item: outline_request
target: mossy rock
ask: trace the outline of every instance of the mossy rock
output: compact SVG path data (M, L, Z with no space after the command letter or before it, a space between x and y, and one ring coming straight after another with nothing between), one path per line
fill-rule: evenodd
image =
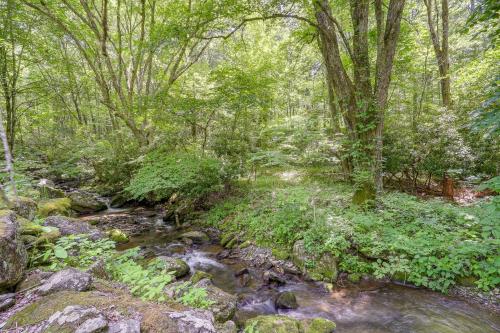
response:
M302 333L302 327L300 321L286 316L280 315L263 315L255 317L249 320L245 323L245 332L266 333Z
M225 234L221 237L220 244L221 246L225 247L227 243L229 243L235 236L235 234L233 233L227 233L229 234Z
M33 220L37 211L37 203L33 199L25 197L19 196L16 198L11 198L10 206L9 208L15 212L20 216L24 218L29 220Z
M225 246L227 249L232 249L237 246L238 242L238 238L237 236L235 237L228 242Z
M18 221L20 225L21 235L28 235L37 236L43 233L44 232L44 228L40 225L29 221L23 218L19 219L18 217Z
M201 280L204 279L208 279L212 280L212 275L209 273L202 271L196 271L192 276L190 279L190 281L194 284L195 284Z
M118 243L127 243L129 240L129 238L127 234L126 234L122 231L118 229L114 229L108 232L108 234L109 238L115 242Z
M239 245L239 248L242 249L246 248L251 245L252 245L252 242L248 240L245 241Z
M55 216L53 215L71 216L71 200L68 198L57 198L43 201L38 204L38 215L42 217Z
M188 264L182 260L178 258L169 257L165 256L161 256L154 259L160 261L164 266L167 272L171 272L170 271L174 273L175 277L179 278L185 276L189 274L190 268Z
M335 323L329 320L322 318L315 318L311 319L306 319L301 321L304 333L330 333L334 331L336 327Z
M43 232L37 239L37 244L48 243L54 243L57 239L61 237L61 233L59 229L56 227L47 226L43 226Z

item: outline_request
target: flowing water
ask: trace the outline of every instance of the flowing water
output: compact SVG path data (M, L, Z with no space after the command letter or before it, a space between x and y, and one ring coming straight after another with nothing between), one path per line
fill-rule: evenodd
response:
M500 317L494 313L451 297L427 290L412 288L390 284L380 285L375 288L363 288L353 287L326 291L320 284L296 279L292 279L282 286L269 286L263 284L260 277L262 272L237 260L218 259L217 254L224 248L213 244L185 246L178 241L172 228L158 227L158 218L150 217L153 225L157 225L149 231L133 237L129 243L121 245L120 249L124 249L139 246L150 255L172 255L183 259L188 263L192 271L201 270L210 273L216 286L238 296L238 309L234 320L241 325L246 319L263 314L283 314L297 318L322 317L332 320L337 324L336 333L384 333L388 332L415 333L477 333L500 332ZM293 291L297 297L299 307L295 310L275 310L273 299L281 291ZM238 276L237 272L244 268L248 268L248 274Z

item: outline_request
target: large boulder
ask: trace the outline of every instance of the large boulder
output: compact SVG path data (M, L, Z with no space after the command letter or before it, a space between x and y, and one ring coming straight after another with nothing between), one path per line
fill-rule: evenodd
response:
M37 188L38 188L42 198L64 198L66 193L62 190L58 188L56 188L54 182L51 181L47 179L40 179L39 183L37 184Z
M41 201L38 205L38 215L44 217L58 215L62 215L66 216L71 215L71 200L68 198L55 198L57 199L52 199Z
M294 264L302 270L302 273L306 274L315 280L321 280L329 282L333 282L336 281L338 275L337 258L329 253L325 253L319 257L316 257L306 252L303 240L299 240L294 243L293 250L292 260Z
M165 321L165 332L172 332L195 333L218 333L214 325L214 319L213 315L209 311L201 310L192 310L169 312L166 313L166 318L162 319ZM175 322L175 327L172 327L171 321Z
M65 290L80 291L85 291L90 289L92 282L92 278L91 274L84 272L78 270L73 268L68 268L58 272L54 274L48 279L39 287L36 290L37 294L43 295L47 295L56 292Z
M33 199L19 196L17 199L12 199L10 205L12 210L22 217L29 220L33 220L37 211L37 204Z
M89 213L101 211L106 209L107 207L105 203L101 201L97 200L95 196L87 192L81 191L74 191L70 193L69 192L68 196L71 201L71 208L77 212L82 213Z
M96 228L92 226L88 223L78 219L62 216L48 216L44 222L44 226L56 227L59 231L62 236L70 235L75 234L88 234L92 240L96 240L105 237L105 234L100 231Z
M0 213L0 290L11 287L20 281L24 273L28 259L27 253L20 235L19 225L16 220L16 212L6 210L2 210Z
M161 256L154 259L160 261L164 266L167 271L175 272L174 273L175 277L179 278L185 276L190 273L190 268L188 264L182 260L177 258L169 257L165 256Z
M263 315L250 319L245 324L245 331L255 332L276 333L332 333L336 326L334 322L321 318L316 318L300 320L281 315Z
M99 310L94 307L86 307L74 305L75 306L68 306L63 310L53 314L44 325L42 332L64 332L87 333L93 333L102 332L108 329L108 322L105 316L101 314Z

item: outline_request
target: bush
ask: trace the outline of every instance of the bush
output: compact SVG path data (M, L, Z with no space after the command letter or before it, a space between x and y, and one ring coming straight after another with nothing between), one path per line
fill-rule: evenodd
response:
M129 186L125 189L135 199L153 201L159 201L170 198L174 193L186 197L193 198L197 198L209 192L214 190L223 183L222 163L216 159L198 156L194 154L183 153L167 154L161 151L154 151L147 155L142 165L131 180Z

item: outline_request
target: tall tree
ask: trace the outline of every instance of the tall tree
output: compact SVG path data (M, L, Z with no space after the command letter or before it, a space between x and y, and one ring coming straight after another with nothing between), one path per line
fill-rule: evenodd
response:
M440 77L440 82L442 105L449 109L452 104L451 87L449 69L450 69L449 50L449 7L448 0L441 0L441 10L439 10L438 1L440 0L423 0L426 8L428 26L438 66ZM439 29L439 23L441 20L441 29Z

